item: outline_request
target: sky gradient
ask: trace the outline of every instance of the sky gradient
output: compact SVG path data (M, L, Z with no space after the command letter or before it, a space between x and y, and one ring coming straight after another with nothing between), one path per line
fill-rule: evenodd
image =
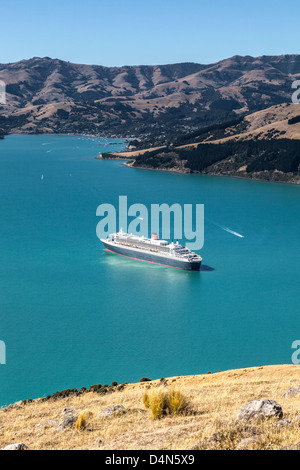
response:
M0 3L0 41L1 46L0 63L12 62L37 56L42 57L47 56L78 63L95 64L110 66L187 62L210 63L236 55L249 55L256 56L300 53L300 35L299 30L300 4L299 0L265 0L237 1L213 0L209 2L201 0L139 0L42 0L11 0Z

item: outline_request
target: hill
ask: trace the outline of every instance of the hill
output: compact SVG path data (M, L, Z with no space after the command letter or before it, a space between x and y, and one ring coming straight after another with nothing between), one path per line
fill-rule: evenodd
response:
M109 158L120 157L133 160L129 165L138 168L143 168L183 172L188 173L202 173L216 175L225 175L263 180L300 183L300 167L300 110L298 104L281 104L269 108L226 123L209 126L188 134L178 136L171 145L115 154L102 154L102 158Z
M7 104L0 107L0 125L6 132L39 133L87 133L129 136L155 137L156 143L174 140L175 135L189 133L205 126L230 121L266 108L291 101L292 89L292 82L300 77L300 54L279 56L245 57L237 56L209 65L190 63L150 66L103 67L104 66L74 64L56 59L44 58L35 58L10 64L0 64L0 79L7 84Z
M147 382L108 387L107 393L103 393L103 388L92 387L94 391L72 391L44 399L32 400L16 404L0 411L0 434L1 448L16 443L23 443L31 450L80 449L121 450L146 449L150 450L223 449L248 449L273 450L285 448L291 450L299 448L300 366L288 365L277 366L259 367L196 376L176 377ZM183 414L169 415L157 420L153 419L150 410L143 405L143 396L145 391L154 390L166 391L174 388L182 392L189 402L189 411ZM274 400L282 407L283 415L259 421L244 421L236 419L238 412L250 401L263 399ZM75 429L73 417L80 410L85 410L88 424L80 430Z

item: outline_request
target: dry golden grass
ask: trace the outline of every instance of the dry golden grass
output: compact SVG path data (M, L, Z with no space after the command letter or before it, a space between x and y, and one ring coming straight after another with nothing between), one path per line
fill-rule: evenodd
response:
M207 375L167 378L165 389L179 389L191 404L194 413L169 415L159 420L153 420L150 409L144 408L143 399L145 392L162 386L160 381L125 385L124 390L101 396L93 391L77 397L46 401L36 400L26 405L0 411L0 448L13 443L22 442L32 449L104 449L123 450L143 449L154 450L170 449L184 450L200 442L200 448L234 449L242 439L255 437L256 441L251 442L250 447L262 449L277 449L298 442L300 438L300 424L295 422L295 418L300 415L300 395L283 399L284 392L289 388L300 385L300 367L293 365L283 365L235 370ZM235 417L242 406L253 399L272 399L282 405L284 414L291 422L284 426L277 426L275 420L267 421L259 425L240 426L235 421ZM80 433L74 425L62 431L56 431L57 424L51 420L60 420L63 408L68 408L85 411L84 415L88 423L91 418L92 425L80 426ZM118 413L110 417L97 415L102 409L120 404L126 408L126 414ZM37 427L41 423L45 425Z
M173 388L169 391L168 396L168 407L172 415L178 415L186 413L190 410L191 407L188 396L184 394L181 390Z
M158 419L162 417L166 414L168 402L167 397L166 391L160 387L156 389L154 388L148 391L147 390L143 396L143 402L146 408L150 409L154 419Z
M93 413L89 411L86 410L79 413L75 426L78 431L82 431L87 429L87 427L91 425L92 420L93 416Z
M233 134L220 139L208 140L207 143L213 143L218 144L233 141L250 140L254 138L259 140L270 139L267 133L277 131L277 134L272 133L272 139L283 139L300 140L300 123L289 125L288 120L299 115L298 104L280 104L254 113L247 116L246 115L245 122L248 122L249 128L240 134L233 133ZM178 147L181 148L196 147L200 144L194 143L185 145Z
M164 388L162 387L153 388L145 392L143 396L143 402L146 408L149 408L151 411L154 419L159 419L167 415L177 415L187 413L191 408L189 398L180 390L173 387L169 389Z
M109 152L109 156L110 154L112 158L127 159L133 159L144 154L149 151L154 151L164 148L162 147L155 147L151 148L139 150L136 150L124 152ZM103 158L101 156L97 157L99 159Z

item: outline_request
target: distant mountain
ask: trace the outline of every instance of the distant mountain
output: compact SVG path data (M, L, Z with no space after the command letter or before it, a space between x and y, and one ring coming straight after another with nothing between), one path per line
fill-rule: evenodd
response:
M189 133L203 127L236 119L241 116L284 103L291 102L292 82L300 77L300 55L286 55L282 56L243 57L237 56L209 65L187 63L157 66L137 66L109 67L73 64L56 59L44 58L35 58L14 63L0 65L0 79L7 84L7 104L0 107L0 127L7 132L48 133L91 133L130 136L156 136L157 140L172 139L178 133Z

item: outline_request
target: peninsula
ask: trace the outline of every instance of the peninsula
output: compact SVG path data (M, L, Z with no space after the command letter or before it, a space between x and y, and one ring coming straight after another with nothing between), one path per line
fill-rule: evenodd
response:
M136 142L137 147L133 149L132 142L128 152L112 153L102 153L99 158L119 158L129 160L128 166L139 168L181 172L182 173L197 173L230 176L260 180L281 182L300 183L300 110L298 104L280 104L246 116L234 122L213 125L185 135L177 136L175 140L167 145L150 148L142 148L143 142Z

